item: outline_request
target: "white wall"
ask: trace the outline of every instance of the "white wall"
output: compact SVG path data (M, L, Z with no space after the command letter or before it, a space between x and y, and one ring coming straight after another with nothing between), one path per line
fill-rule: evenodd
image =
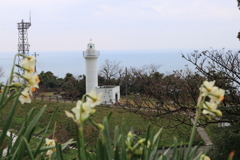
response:
M119 101L120 101L120 87L118 86L114 86L110 88L108 87L100 87L96 88L96 92L98 93L102 92L103 93L102 100L102 104L113 104Z
M86 75L86 93L88 93L93 89L98 86L98 67L97 58L87 58L85 59Z

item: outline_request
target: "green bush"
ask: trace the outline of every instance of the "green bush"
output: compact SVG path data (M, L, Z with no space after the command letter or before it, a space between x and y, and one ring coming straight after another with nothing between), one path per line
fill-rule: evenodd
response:
M222 128L216 127L213 130L214 135L212 136L213 145L208 154L212 159L213 160L226 160L228 156L231 151L235 150L235 154L233 158L233 160L239 160L240 158L240 126L238 125L231 125L233 126L223 127Z

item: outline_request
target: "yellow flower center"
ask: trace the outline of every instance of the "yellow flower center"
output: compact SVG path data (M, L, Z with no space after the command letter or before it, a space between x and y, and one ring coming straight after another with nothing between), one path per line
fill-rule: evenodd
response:
M28 98L30 98L30 96L26 94L26 95L23 96L27 99Z
M93 102L96 102L97 100L97 98L93 98Z
M86 109L82 108L82 113L84 114L86 111Z
M49 146L53 146L54 144L52 140L49 144ZM56 151L56 148L53 148L52 151Z
M211 92L212 89L210 88L206 88L207 90L207 92Z

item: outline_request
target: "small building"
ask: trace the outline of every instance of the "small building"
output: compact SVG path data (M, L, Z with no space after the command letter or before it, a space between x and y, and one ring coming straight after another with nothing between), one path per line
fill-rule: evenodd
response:
M120 101L120 86L116 86L109 85L105 86L99 86L96 88L96 92L99 93L103 93L102 100L102 104L106 104L110 105L116 103Z

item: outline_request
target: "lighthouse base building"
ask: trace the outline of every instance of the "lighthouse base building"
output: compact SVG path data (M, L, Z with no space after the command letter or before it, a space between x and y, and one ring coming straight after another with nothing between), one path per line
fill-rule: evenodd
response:
M83 56L85 59L86 80L86 93L88 93L93 89L95 89L97 93L103 93L102 100L102 104L107 104L109 105L114 104L120 101L120 86L113 86L109 85L105 86L98 86L98 69L97 60L100 55L100 52L95 50L95 44L94 44L91 39L90 41L87 45L87 47L86 51L83 52Z
M102 104L110 104L108 105L114 104L120 101L120 86L114 86L109 85L105 86L100 86L96 88L96 92L99 93L103 93L102 100Z

